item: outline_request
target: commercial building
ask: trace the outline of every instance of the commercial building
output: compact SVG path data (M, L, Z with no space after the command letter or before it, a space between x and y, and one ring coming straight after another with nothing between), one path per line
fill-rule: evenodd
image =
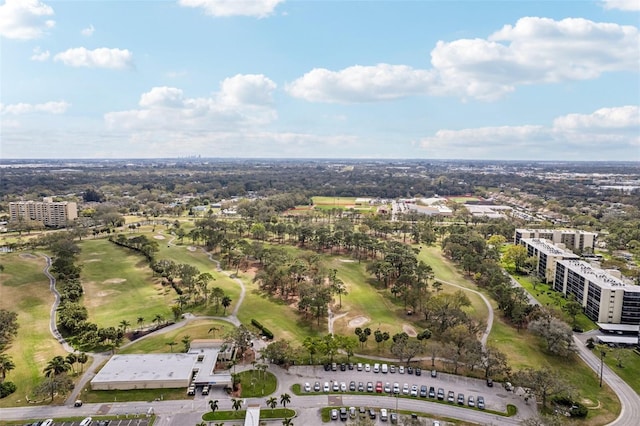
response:
M54 202L49 198L45 198L43 202L33 201L10 202L9 207L10 221L18 221L21 219L28 219L41 222L46 226L53 227L65 227L67 222L77 218L77 204L74 202Z
M224 359L233 352L227 345L218 340L205 341L199 340L192 345L187 353L151 354L114 355L96 375L91 381L91 390L118 390L141 389L186 388L190 385L199 386L231 386L231 375L228 370L216 371L216 364L219 358Z
M585 261L573 260L557 260L553 285L554 290L561 292L567 296L571 295L582 304L586 316L596 322L602 323L625 324L635 325L640 324L640 286L626 284L620 279L601 269L595 268Z
M528 257L535 257L537 260L536 274L546 282L554 282L556 271L556 263L561 260L573 259L578 260L579 256L554 244L550 241L542 239L532 238L521 238L518 243L522 245L527 249Z
M516 229L514 244L520 244L520 239L527 238L544 239L548 240L554 244L562 244L569 249L579 253L588 252L594 253L596 241L598 234L596 233L579 230L567 229Z

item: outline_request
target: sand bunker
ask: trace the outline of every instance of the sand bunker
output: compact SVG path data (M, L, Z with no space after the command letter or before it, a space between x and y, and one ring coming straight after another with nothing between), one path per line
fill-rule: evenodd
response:
M23 253L18 256L21 258L30 259L34 259L38 257L34 255L29 253Z
M91 259L89 259L85 260L85 263L94 262L98 262L102 259L93 258Z
M352 259L339 259L340 262L347 263L353 263L356 261Z
M410 337L415 337L417 336L417 332L416 331L412 326L407 324L403 324L403 331Z
M109 279L102 282L105 284L118 284L122 283L126 281L126 279L120 278L111 278L113 279Z
M189 246L188 245L187 250L191 252L195 252L197 249L197 248L193 246Z
M163 240L166 238L162 235L155 235L154 238L158 240Z
M358 316L348 322L348 327L352 328L356 328L361 326L365 324L370 321L370 319L366 317L362 316Z

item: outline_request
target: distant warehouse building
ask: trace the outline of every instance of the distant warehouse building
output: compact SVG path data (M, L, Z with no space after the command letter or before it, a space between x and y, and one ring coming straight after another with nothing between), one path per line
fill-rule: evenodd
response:
M593 253L595 248L596 241L598 234L596 233L579 230L569 229L516 229L514 243L520 244L521 239L528 238L543 239L548 240L554 244L562 244L569 249L581 253L587 251Z
M77 204L74 202L54 202L49 198L45 198L43 202L33 201L10 202L9 207L10 221L17 221L27 219L42 222L45 226L52 227L65 227L69 221L75 220L78 216L77 211Z
M602 323L625 324L636 325L640 324L640 286L628 285L616 277L601 269L596 268L583 261L575 260L558 260L556 266L556 270L553 285L554 290L561 292L566 296L573 295L576 301L581 303L587 317L596 322Z

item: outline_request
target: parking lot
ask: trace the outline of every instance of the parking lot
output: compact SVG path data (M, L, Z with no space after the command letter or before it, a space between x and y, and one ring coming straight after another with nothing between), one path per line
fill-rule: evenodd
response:
M142 419L123 419L107 420L93 419L91 426L150 426L151 422L149 418ZM51 426L80 426L82 420L75 420L77 421L55 422ZM34 426L41 424L38 422L34 423L30 424Z

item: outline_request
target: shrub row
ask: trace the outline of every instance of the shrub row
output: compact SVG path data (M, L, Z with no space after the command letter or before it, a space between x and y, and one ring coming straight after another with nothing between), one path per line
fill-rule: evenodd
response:
M261 324L261 323L254 319L253 320L252 318L251 323L260 330L262 335L266 337L267 339L272 340L274 337L273 333L268 329Z

